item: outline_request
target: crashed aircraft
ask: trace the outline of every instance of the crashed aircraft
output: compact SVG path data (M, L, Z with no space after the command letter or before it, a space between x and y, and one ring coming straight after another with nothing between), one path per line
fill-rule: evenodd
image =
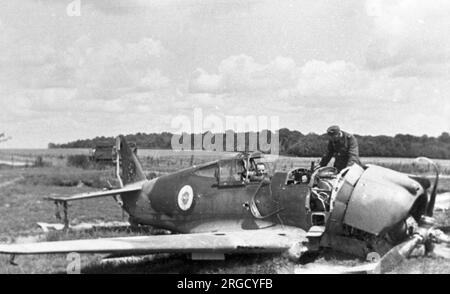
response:
M450 238L437 228L432 217L439 176L437 169L433 185L425 178L405 174L374 165L363 167L356 164L337 173L332 167L314 168L298 168L285 172L277 172L270 178L266 172L266 166L259 162L260 154L240 154L236 157L214 161L148 180L136 155L130 148L122 135L117 140L117 176L121 186L113 189L64 197L49 197L59 206L64 207L65 225L69 226L67 215L67 203L100 197L113 197L130 216L132 226L147 225L169 230L175 234L32 243L28 244L0 244L0 254L46 254L75 252L132 255L159 253L188 253L195 259L223 259L225 254L244 253L287 252L291 258L299 258L307 252L315 252L328 248L363 257L376 253L384 258L373 266L380 272L390 270L394 261L409 256L417 247L424 247L428 253L437 245L447 250Z

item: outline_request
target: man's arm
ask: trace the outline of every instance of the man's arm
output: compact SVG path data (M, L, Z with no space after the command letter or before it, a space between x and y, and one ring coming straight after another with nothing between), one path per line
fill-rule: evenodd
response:
M327 151L325 155L322 158L319 164L322 167L327 165L333 156L334 152L334 148L332 143L330 140L328 143Z
M360 164L361 164L360 160L359 159L359 151L358 144L356 138L352 135L350 136L349 137L349 145L348 154L349 158L348 161L347 166L349 166L355 163Z

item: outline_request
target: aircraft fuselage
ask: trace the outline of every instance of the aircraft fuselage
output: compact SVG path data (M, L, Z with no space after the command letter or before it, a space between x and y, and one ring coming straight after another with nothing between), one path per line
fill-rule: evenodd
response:
M273 199L261 199L267 202L273 202L273 210L281 208L278 214L261 220L255 218L250 211L249 207L250 203L260 187L260 182L237 182L220 185L220 180L216 176L213 170L218 168L215 162L208 166L194 167L144 182L142 191L123 197L124 203L124 208L137 223L151 225L183 233L202 232L207 232L219 229L223 230L254 229L277 224L295 226L306 230L311 226L305 206L305 200L309 190L308 185L294 185L286 186L280 183L277 188L271 187L275 195L267 196L265 191L261 191L264 197L269 197ZM185 195L181 195L185 189ZM183 201L187 203L183 207Z

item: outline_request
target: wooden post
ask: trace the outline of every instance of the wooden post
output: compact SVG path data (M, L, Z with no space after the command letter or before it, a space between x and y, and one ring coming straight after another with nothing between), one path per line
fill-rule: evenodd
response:
M59 207L59 203L58 201L54 201L55 205L55 217L57 220L61 220L61 216Z
M68 206L67 201L64 201L63 205L64 211L63 210L64 214L64 232L66 232L69 228L68 210Z

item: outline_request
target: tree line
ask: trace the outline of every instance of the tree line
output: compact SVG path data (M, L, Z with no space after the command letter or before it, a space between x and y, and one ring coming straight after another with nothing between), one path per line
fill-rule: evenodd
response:
M359 145L360 156L371 157L412 157L423 156L441 159L450 159L450 136L448 132L443 132L439 137L431 137L426 135L420 136L415 136L407 134L398 134L394 136L387 136L383 135L375 136L367 136L355 135ZM298 131L285 128L278 130L279 144L279 153L282 155L305 157L318 157L323 155L326 150L328 138L326 134L318 134L312 133L304 134ZM172 149L172 133L165 132L161 133L142 133L130 134L125 136L128 142L134 142L138 148L161 149ZM106 137L102 136L91 139L77 140L72 142L61 144L49 143L48 148L94 148L99 145L112 145L116 142L114 137ZM239 134L230 131L225 134L230 135L230 132L234 135L234 151L250 151L261 146L259 140L256 145L250 143L252 138L259 138L259 133L248 132L244 134ZM194 144L196 135L205 138L205 134L191 134L191 144L188 149L197 149ZM245 146L238 148L238 136L245 135ZM226 140L223 136L223 150L232 151L226 148ZM268 139L271 140L273 134L268 132ZM185 142L182 138L180 142Z

